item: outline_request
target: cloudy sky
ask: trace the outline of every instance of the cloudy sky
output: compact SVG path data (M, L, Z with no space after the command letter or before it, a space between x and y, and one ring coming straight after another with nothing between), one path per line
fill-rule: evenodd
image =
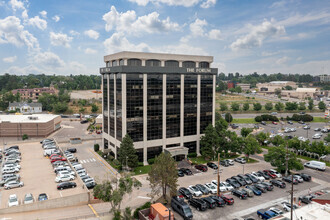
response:
M247 1L241 0L93 0L0 0L0 75L7 72L19 75L33 73L58 74L98 74L99 68L104 66L103 59L104 55L125 50L134 51L157 52L202 55L214 55L213 67L219 68L219 72L239 72L245 74L254 72L271 74L275 72L290 73L330 74L330 1L322 0L251 0Z

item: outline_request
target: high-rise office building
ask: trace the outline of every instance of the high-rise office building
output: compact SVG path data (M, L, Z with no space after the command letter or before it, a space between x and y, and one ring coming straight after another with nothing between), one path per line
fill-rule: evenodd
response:
M207 126L215 121L215 84L217 69L209 67L213 61L213 56L200 56L135 52L121 52L103 57L107 67L99 68L102 75L103 103L103 139L101 149L106 152L112 152L116 157L123 137L127 134L132 138L140 160L146 163L148 159L153 158L165 150L183 152L195 152L199 155L200 149L200 138Z

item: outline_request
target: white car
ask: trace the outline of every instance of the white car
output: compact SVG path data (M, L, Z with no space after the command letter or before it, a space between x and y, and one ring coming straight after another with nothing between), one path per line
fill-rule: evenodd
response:
M273 134L272 134L268 137L271 138L273 138L277 135Z
M279 133L275 135L282 137L285 135L282 133Z
M291 211L291 204L287 202L283 202L281 203L284 210L288 212ZM297 207L297 206L293 204L293 209L296 209Z
M66 181L70 181L75 179L75 177L71 175L59 175L55 178L55 182L58 182L56 183Z
M34 199L32 194L30 193L29 193L25 195L24 200L24 204L30 204L34 202Z
M8 168L14 168L21 169L21 166L17 164L6 164L2 167L5 168L5 167Z
M9 207L18 206L19 204L17 197L17 195L15 194L13 194L9 196L8 205Z
M260 182L264 182L265 180L265 179L261 174L254 172L252 172L251 175L258 179Z
M270 169L270 170L273 174L277 176L277 178L282 178L282 174L281 174L275 170L274 169Z
M313 135L313 137L311 138L316 139L320 139L322 137L318 135Z
M225 182L221 182L221 184L223 184L226 188L227 191L231 191L234 190L234 187L229 184L230 183Z
M9 189L21 187L25 186L24 185L24 184L23 182L15 181L11 181L9 182L4 185L4 187L6 190Z
M217 189L215 185L210 183L206 183L204 186L213 194L216 194L217 193Z
M278 215L284 214L283 213L283 211L275 207L268 208L270 209L268 210L272 211Z
M61 175L70 175L75 176L76 174L74 171L70 170L71 171L67 170L63 170L65 171L59 171L58 174Z
M219 185L219 190L222 192L227 190L225 186L222 184L221 185L221 181ZM216 180L212 180L211 183L215 185L217 188L217 181Z
M203 193L195 186L190 185L188 188L188 189L194 196L198 197L202 196Z
M294 178L297 179L298 182L300 183L304 182L303 178L299 175L293 175Z
M291 131L292 130L288 128L284 130L284 133L290 133Z
M4 174L15 173L19 172L19 169L17 168L8 168L4 167L3 169L2 167L2 173Z

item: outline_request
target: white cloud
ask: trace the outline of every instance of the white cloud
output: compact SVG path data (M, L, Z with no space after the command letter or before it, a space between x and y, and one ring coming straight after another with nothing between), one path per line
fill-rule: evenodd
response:
M86 53L84 54L96 54L97 52L98 51L90 48L86 48L84 52Z
M59 22L60 21L60 17L57 15L53 16L52 18L55 22Z
M150 47L146 44L145 43L141 43L137 45L130 43L124 35L123 33L114 33L111 37L105 40L103 44L104 44L105 48L107 53L113 53L121 51L143 51L145 52L150 51Z
M16 61L17 57L18 56L11 56L13 57L9 57L3 58L3 62L8 63L12 63Z
M192 35L197 36L204 36L204 31L205 33L204 27L208 24L205 19L203 20L201 20L197 18L194 22L190 24L190 30L192 34Z
M215 40L220 40L222 39L221 32L221 31L217 29L213 29L209 32L208 36L210 39Z
M74 36L78 36L81 34L79 32L72 30L70 30L69 34L70 32L70 35Z
M203 48L195 47L197 46L192 46L186 43L179 43L181 44L168 45L164 47L162 47L158 49L153 49L157 51L155 52L166 53L185 54L190 55L209 55Z
M10 43L18 47L25 45L30 49L39 49L39 44L37 39L30 33L26 30L24 30L24 26L21 23L20 19L14 16L9 16L4 19L0 19L0 44Z
M59 33L50 32L50 40L52 45L57 46L63 46L67 48L71 47L70 46L70 42L72 41L73 37L69 37L67 34Z
M277 1L273 3L270 7L271 8L276 8L285 6L288 1L289 0L280 0L282 1Z
M33 63L34 63L38 64L49 69L56 68L64 67L65 66L65 62L57 55L51 52L45 52L43 53L37 53L33 58Z
M216 4L217 0L207 0L201 4L201 7L204 8L208 8L212 7Z
M9 3L9 5L11 5L13 11L19 10L17 9L25 10L25 7L23 2L18 0L10 0Z
M329 24L330 22L330 12L326 11L319 11L315 12L312 12L305 15L302 15L298 13L283 20L278 22L278 25L282 25L286 27L293 26L306 23L309 23L313 25Z
M179 24L170 21L170 18L168 17L164 20L159 19L159 15L157 12L153 12L147 15L142 16L137 18L135 11L132 10L124 12L117 12L115 6L112 6L110 11L103 16L103 20L106 22L105 29L107 31L115 30L119 32L134 34L149 33L157 33L173 31L179 31Z
M96 40L99 38L99 33L97 31L91 30L87 30L89 31L85 31L84 34L89 37Z
M285 56L281 58L276 61L276 64L280 65L285 64L289 61L290 58L286 56Z
M264 40L268 38L275 37L285 34L285 30L284 26L274 24L274 22L265 20L262 24L255 26L250 25L250 32L246 35L239 38L229 46L232 50L245 49L249 49L255 47L260 47L263 43Z
M42 20L39 16L35 16L35 17L29 19L28 24L32 26L34 26L42 30L45 30L47 27L47 21L43 19Z
M47 11L44 10L38 13L44 18L47 18Z
M134 2L139 5L142 6L146 6L149 2L157 5L160 4L165 4L171 6L178 6L191 7L199 3L202 0L129 0L130 2Z
M22 17L25 22L28 18L28 15L27 10L24 10L22 13Z
M64 71L69 73L72 74L86 74L88 73L87 70L86 66L76 61L71 61L73 62L68 63L66 66Z

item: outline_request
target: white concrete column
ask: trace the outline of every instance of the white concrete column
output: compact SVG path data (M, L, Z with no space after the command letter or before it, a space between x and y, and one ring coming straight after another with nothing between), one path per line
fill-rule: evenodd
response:
M199 63L200 62L196 61L196 68L199 68Z
M127 62L128 63L126 58L125 60L124 58L124 65L127 66Z
M122 137L124 137L126 135L127 131L127 101L126 96L127 92L126 81L126 73L122 73L122 105Z
M116 107L116 90L117 92L116 86L116 82L117 74L114 74L114 132L115 148L116 148L118 141L116 137L117 130L116 127L117 129L116 122L116 110L117 112Z
M102 101L102 137L101 146L102 144L101 149L105 150L104 149L104 136L105 138L104 129L104 109L103 111L104 102L103 89L104 75L102 75L101 80L103 81L101 81Z
M163 102L162 100L163 104L163 112L162 116L163 120L162 119L163 125L163 130L162 134L163 138L163 152L166 147L166 113L167 115L166 111L167 97L166 98L167 94L167 83L166 76L168 75L164 74L163 75Z
M107 98L108 102L107 100L108 104L108 134L110 137L110 95L109 93L110 89L109 91L110 79L110 75L112 74L108 74L107 81ZM107 144L110 145L110 143Z
M146 166L147 162L147 126L147 87L147 74L143 74L143 150L143 162Z
M165 67L165 60L161 60L161 67Z
M142 66L146 66L146 60L144 59L142 59Z
M216 75L213 75L213 95L212 110L212 125L215 126L215 111L216 107L215 109L216 101L215 103L216 91Z
M181 61L179 61L179 67L182 67L183 66L183 62Z
M197 75L197 131L196 152L199 157L200 155L200 123L200 116L201 100L201 75Z
M184 74L181 74L181 86L180 84L181 88L179 89L181 89L180 100L180 146L183 146L184 127Z

